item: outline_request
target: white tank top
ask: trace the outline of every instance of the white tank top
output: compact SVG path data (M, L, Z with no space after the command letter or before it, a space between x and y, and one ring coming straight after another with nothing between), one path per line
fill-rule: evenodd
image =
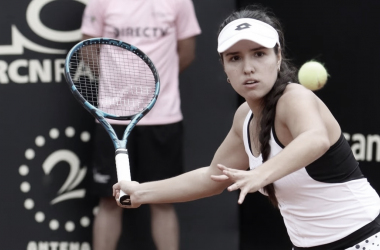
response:
M309 247L321 245L333 242L341 239L374 220L379 215L380 209L380 200L378 195L375 190L371 187L366 178L362 178L340 183L329 183L318 181L312 178L304 167L274 182L274 186L277 199L279 203L279 208L284 220L290 239L295 246L302 247ZM250 169L252 170L262 164L262 156L254 157L250 149L249 134L249 124L252 117L251 110L247 115L244 123L243 130L244 146L249 159ZM278 140L272 127L270 142L271 150L270 159L282 151L282 145Z

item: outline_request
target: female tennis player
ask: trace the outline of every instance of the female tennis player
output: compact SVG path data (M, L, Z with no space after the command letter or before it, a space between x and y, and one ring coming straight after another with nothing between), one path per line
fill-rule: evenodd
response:
M154 182L142 183L122 181L114 185L114 196L118 197L120 189L131 195L132 205L122 207L135 208L142 204L183 202L219 194L226 188L230 191L241 189L238 204L243 203L246 194L258 191L268 196L274 205L278 206L295 249L340 249L380 249L380 198L363 175L341 130L340 126L324 103L312 92L296 82L295 71L284 56L284 41L283 34L279 21L269 12L259 6L252 6L243 10L233 13L221 25L218 40L218 50L228 81L236 92L247 101L237 109L231 129L215 154L210 166L198 169L173 178Z

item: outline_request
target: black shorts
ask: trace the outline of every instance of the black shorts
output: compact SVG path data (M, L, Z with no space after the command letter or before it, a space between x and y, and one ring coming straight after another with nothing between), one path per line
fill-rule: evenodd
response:
M137 126L132 130L128 140L127 145L131 170L131 178L136 181L143 182L159 180L169 178L183 173L183 126L182 122L165 125ZM100 124L96 124L92 156L93 178L93 183L92 194L103 197L112 196L112 186L117 182L117 178L115 162L115 149L109 136ZM122 125L112 125L119 139L121 138L125 130L126 126Z

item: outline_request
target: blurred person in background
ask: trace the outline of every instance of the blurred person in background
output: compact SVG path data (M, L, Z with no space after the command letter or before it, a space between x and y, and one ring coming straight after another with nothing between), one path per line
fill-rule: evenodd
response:
M156 67L160 77L161 88L158 99L154 107L137 125L129 137L127 146L131 165L132 179L141 182L153 181L173 177L183 172L183 132L182 115L180 107L179 74L191 64L195 57L196 36L201 32L191 0L159 0L154 1L128 0L89 0L84 12L81 29L84 39L95 37L104 37L118 39L135 46L147 54ZM112 196L112 185L117 182L114 152L114 148L108 135L101 126L97 123L94 136L93 165L93 193L100 197L99 210L95 218L93 229L93 250L115 250L122 231L122 208L118 207ZM153 240L158 250L179 250L179 225L175 209L172 204L151 204L150 208L151 214L151 228ZM125 129L125 121L109 120L120 138Z

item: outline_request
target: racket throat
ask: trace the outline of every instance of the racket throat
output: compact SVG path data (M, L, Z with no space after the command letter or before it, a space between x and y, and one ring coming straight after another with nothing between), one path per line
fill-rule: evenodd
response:
M126 148L127 144L127 140L123 139L125 140L118 140L116 137L114 140L113 138L114 145L116 149L116 153L120 150L122 152L128 151L127 150Z
M119 154L128 154L128 150L124 148L125 149L121 148L123 149L117 149L115 152L115 156L117 156Z

